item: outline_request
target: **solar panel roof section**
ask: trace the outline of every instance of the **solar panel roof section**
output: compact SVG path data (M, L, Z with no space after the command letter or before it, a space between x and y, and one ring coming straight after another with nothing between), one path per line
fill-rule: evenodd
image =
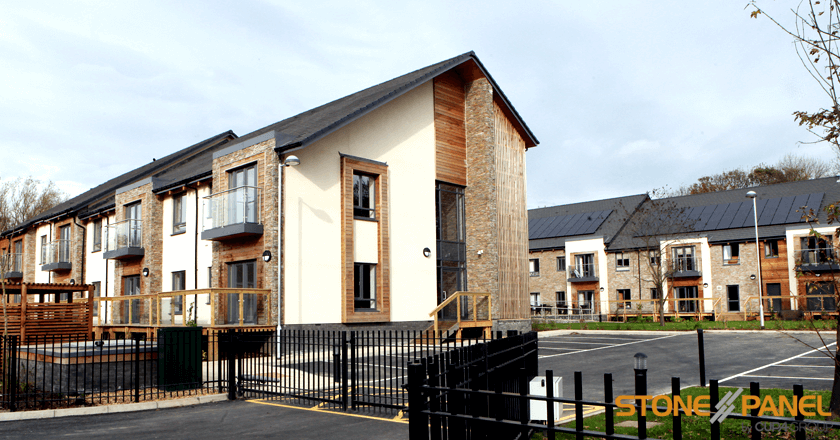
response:
M544 234L545 237L557 237L561 236L560 233L565 226L572 219L573 215L566 215L558 218L558 222L552 223L551 228L546 230Z
M758 221L758 226L766 226L770 225L773 218L775 214L780 202L780 198L774 198L772 199L767 199L767 202L763 210L759 216Z
M820 209L822 200L824 193L816 193L810 195L807 204L808 208L804 210L801 214L803 215L807 213L808 209L812 209L816 212Z
M529 229L531 238L537 238L542 236L542 232L545 230L545 226L549 223L555 218L553 217L546 217L544 218L536 219L532 227L529 224Z
M591 225L586 234L594 234L603 223L611 214L614 210L603 210L599 213L595 222Z
M793 204L786 220L786 223L793 223L801 221L802 213L797 211L802 207L808 204L808 200L811 194L804 194L802 195L797 195L794 200Z
M702 212L701 211L700 217L695 225L694 230L699 231L705 230L705 226L712 215L715 209L716 205L712 205L708 206L704 206Z
M718 225L718 229L728 229L732 223L739 209L743 202L731 202L733 203L728 203L724 213Z
M755 223L755 215L751 209L750 212L745 220L743 227L753 227ZM767 200L756 200L756 212L759 219L766 205ZM750 203L750 209L752 207L752 203Z
M583 230L588 218L591 218L592 214L591 212L586 212L588 213L583 213L580 217L575 220L573 225L569 229L568 233L563 235L580 235L579 231Z
M777 225L786 223L786 220L793 205L794 200L796 196L788 196L780 199L780 202L775 214L772 219L771 222L772 225Z
M715 208L711 216L704 227L704 230L713 230L718 229L718 225L724 214L729 204L719 204L714 206Z
M740 202L739 206L738 211L730 225L730 228L739 228L744 227L748 217L752 218L751 217L752 211L753 206L751 201Z
M567 236L571 235L572 230L577 228L577 222L582 218L585 213L579 213L571 216L570 220L562 227L560 231L558 236Z
M547 219L543 218L539 218L541 219L534 219L529 221L529 239L533 239L537 237L537 231L542 224Z

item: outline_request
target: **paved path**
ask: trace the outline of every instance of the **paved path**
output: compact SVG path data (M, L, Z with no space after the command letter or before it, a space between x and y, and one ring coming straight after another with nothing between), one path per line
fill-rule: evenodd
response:
M194 439L209 440L252 439L352 439L368 440L408 438L408 424L404 423L321 411L261 404L240 400L163 410L39 420L0 423L0 437L6 440L19 439L62 438L75 439L114 438L122 440L143 439Z

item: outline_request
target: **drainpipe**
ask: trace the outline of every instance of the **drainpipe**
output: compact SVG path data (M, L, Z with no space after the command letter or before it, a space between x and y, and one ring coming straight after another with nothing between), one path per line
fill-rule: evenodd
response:
M49 221L49 240L50 244L52 242L54 238L53 229L53 223ZM51 271L48 271L48 283L51 283ZM49 248L48 251L50 250Z
M198 190L199 184L196 182L194 187L187 186L187 188L193 188L195 195L195 225L194 248L194 289L198 290L198 259L199 225L199 195ZM198 310L198 305L197 294L194 294L194 304L193 308L194 314L193 319L197 324Z
M104 281L105 287L104 286L103 296L106 297L108 296L108 287L109 281L108 283L109 270L108 270L110 262L107 260L105 260L106 265L105 268L105 277ZM108 319L108 311L109 307L106 305L104 313L105 313L105 319L104 321L107 325ZM106 231L109 224L109 218L106 213L105 217L105 221Z

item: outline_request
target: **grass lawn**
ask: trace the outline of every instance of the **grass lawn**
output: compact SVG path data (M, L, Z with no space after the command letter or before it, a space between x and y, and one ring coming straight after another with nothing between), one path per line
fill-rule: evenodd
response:
M710 439L710 418L705 416L688 416L682 415L682 431L684 439ZM650 438L673 439L672 416L656 416L648 411L647 416L647 422L659 422L658 426L649 427L646 435ZM744 431L742 426L749 426L749 422L728 418L721 425L721 439L745 439L750 437ZM604 413L584 419L584 429L604 432L606 420ZM785 395L792 401L793 394L792 390L773 389L761 390L761 398L767 395L773 396L773 401L778 403L778 395ZM834 432L825 433L813 432L807 432L807 439L840 439L840 432ZM708 395L708 388L698 387L683 389L680 396L695 396ZM828 405L830 397L830 391L805 391L804 396L813 395L822 396L824 411L828 413ZM615 427L615 434L637 435L637 427L632 427ZM764 433L762 438L794 439L793 433L782 433L775 434ZM637 414L631 416L614 416L615 424L626 421L637 422ZM741 414L741 397L735 400L736 409L733 414ZM722 398L728 392L737 389L720 387L718 392ZM543 431L532 435L531 440L541 440L545 439ZM556 439L572 439L575 435L569 434L557 434ZM575 424L573 420L561 426L574 429ZM820 415L806 418L820 420L826 419ZM564 415L569 416L574 414L567 411ZM665 405L660 402L660 406Z
M664 327L657 322L596 322L574 323L548 322L532 322L532 328L537 331L562 329L577 330L643 330L666 331L703 329L721 329L754 330L760 329L759 321L705 321L683 320L679 322L666 322ZM765 322L765 328L769 330L811 330L816 329L823 330L836 329L836 320L793 321L773 320Z

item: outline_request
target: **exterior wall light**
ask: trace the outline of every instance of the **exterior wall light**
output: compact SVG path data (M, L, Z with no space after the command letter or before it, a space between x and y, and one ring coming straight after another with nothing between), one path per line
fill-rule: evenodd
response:
M283 164L283 166L296 166L300 164L300 162L299 158L293 155L289 155L285 160Z
M71 285L75 285L76 283L75 279L71 279L70 282Z
M605 288L604 290L604 287L601 287L600 290L600 292L604 292Z
M428 258L431 256L431 252L430 248L426 247L423 250L423 256L427 258Z
M142 274L144 277L148 277L150 272L148 268L144 268L142 271Z
M755 274L751 274L750 276L750 280L754 280L756 279L756 275Z
M703 286L704 288L708 288L709 286L709 284L708 283L704 283Z
M263 252L262 257L265 263L269 262L271 260L272 256L271 252L268 250L267 250Z

